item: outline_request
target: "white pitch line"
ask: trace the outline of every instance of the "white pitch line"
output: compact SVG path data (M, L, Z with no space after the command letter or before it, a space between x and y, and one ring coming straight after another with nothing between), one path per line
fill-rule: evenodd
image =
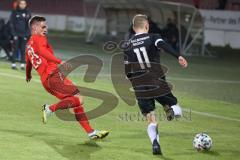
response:
M240 81L225 80L221 80L211 79L213 80L209 79L202 79L188 78L171 77L170 77L166 79L173 80L183 81L192 82L201 82L216 83L223 83L236 84L240 84Z
M20 76L6 73L1 73L0 71L0 76L10 77L13 78L25 80L25 74L24 76ZM37 79L32 79L31 81L38 83L41 83L41 81Z
M214 118L225 120L232 121L240 122L240 119L237 119L224 116L217 115L209 113L196 111L195 110L191 110L191 112L198 115L205 116L209 117ZM25 80L25 77L23 76L14 75L6 73L1 73L0 71L0 76L9 77L19 79ZM37 79L32 79L31 81L38 83L41 83L41 81ZM185 111L190 111L187 109L182 109Z
M232 118L224 116L217 115L209 113L196 111L195 110L191 110L190 112L191 112L198 115L205 116L209 117L214 118L225 120L234 121L240 122L240 119ZM190 109L183 109L183 111L188 112L190 111L188 110Z
M167 76L167 80L179 81L194 82L199 82L214 83L219 83L234 84L240 84L240 81L229 80L225 80L211 79L201 79L191 78L187 78L173 77ZM84 73L72 73L69 75L76 76L84 76ZM100 74L99 78L100 77L111 77L111 75L109 74Z

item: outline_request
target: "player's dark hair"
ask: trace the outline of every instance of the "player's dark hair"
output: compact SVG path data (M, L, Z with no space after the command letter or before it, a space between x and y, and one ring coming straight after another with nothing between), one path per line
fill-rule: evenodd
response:
M29 21L29 23L30 27L37 22L42 22L46 21L46 18L42 16L33 16Z
M132 21L133 27L136 28L143 28L144 27L144 23L147 21L148 23L148 16L142 14L139 14L135 15Z

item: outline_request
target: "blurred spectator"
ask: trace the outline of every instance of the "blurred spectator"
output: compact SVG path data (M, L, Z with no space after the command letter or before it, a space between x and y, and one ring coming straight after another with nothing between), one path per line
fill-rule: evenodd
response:
M167 20L167 24L163 31L163 36L168 43L172 45L171 46L175 49L178 50L177 44L178 46L179 33L178 29L176 25L171 18L168 18Z
M12 4L12 6L13 10L16 10L18 5L18 0L14 0Z
M226 5L228 0L218 0L219 2L219 7L216 9L225 10Z
M154 22L151 18L151 17L148 18L149 22L149 26L150 24L149 29L149 33L162 34L162 30L158 27L157 23Z
M11 38L11 34L9 25L9 21L7 24L4 24L4 20L0 20L0 47L4 50L6 54L8 59L11 60L12 54L12 49Z
M192 40L192 36L190 32L187 38L187 32L188 32L185 26L181 25L180 27L181 27L181 46L183 47L185 40L186 42L186 43L184 47L186 47ZM178 43L178 49L180 44L180 43Z
M21 65L21 69L25 69L25 51L26 43L28 39L30 36L30 32L28 22L31 17L31 13L29 12L27 8L27 4L26 0L18 0L17 6L16 10L13 10L11 14L10 20L10 24L11 32L13 36L14 44L14 52L12 58L12 69L17 69L16 64L17 63L15 63L18 56L18 51L20 51L21 55L21 61L20 59Z
M3 19L0 19L0 31L2 31L2 29L4 25L4 23L5 23ZM0 33L1 33L2 32L0 32Z
M193 5L197 8L201 7L200 6L200 0L193 0Z

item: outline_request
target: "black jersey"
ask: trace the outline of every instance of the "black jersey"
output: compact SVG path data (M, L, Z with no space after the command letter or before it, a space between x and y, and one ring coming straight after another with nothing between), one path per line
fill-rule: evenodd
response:
M165 51L178 58L180 54L175 51L171 46L164 42L164 41L160 35L159 34L143 33L141 34L136 34L129 39L128 42L128 46L124 51L125 57L125 61L128 63L134 63L139 62L141 66L142 63L141 69L142 68L143 69L147 67L150 67L149 63L159 63L160 61L160 48L164 49ZM143 66L143 62L146 65L144 66Z
M126 73L128 76L129 72L134 72L136 71L136 66L139 66L139 70L147 70L151 69L153 63L154 64L159 64L160 62L160 48L161 48L172 55L177 58L181 55L180 54L174 50L171 46L164 42L163 38L158 34L146 33L142 33L140 34L136 34L129 39L127 45L126 49L124 51L124 56L125 64L127 67L128 73ZM130 65L133 64L135 65ZM134 66L135 66L135 67L131 67Z

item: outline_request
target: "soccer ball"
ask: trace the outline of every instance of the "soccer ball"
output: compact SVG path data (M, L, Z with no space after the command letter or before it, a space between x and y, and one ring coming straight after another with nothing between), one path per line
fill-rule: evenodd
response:
M210 136L205 133L201 133L197 134L194 138L193 143L193 147L198 151L207 151L211 149L212 145L212 140Z

